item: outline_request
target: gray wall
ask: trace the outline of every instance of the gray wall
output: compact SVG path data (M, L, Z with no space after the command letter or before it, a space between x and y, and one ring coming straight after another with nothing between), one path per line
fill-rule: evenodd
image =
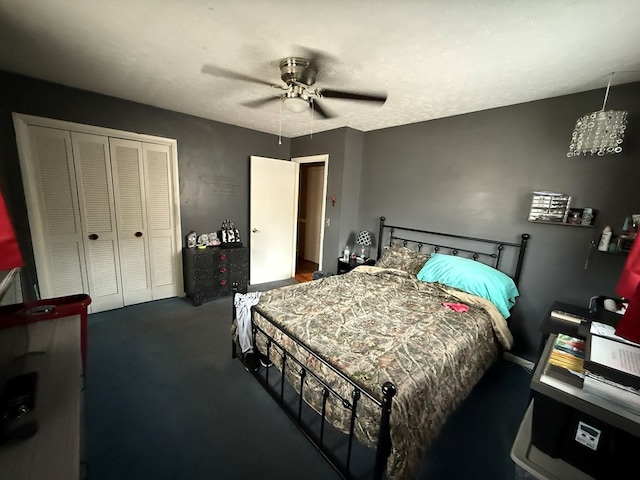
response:
M184 236L192 229L200 233L218 230L223 220L229 218L234 220L244 238L248 241L248 204L249 156L253 155L289 159L290 139L283 139L280 146L276 136L140 104L70 88L0 71L0 185L13 218L27 265L25 271L27 289L25 295L31 297L35 274L24 195L11 113L15 112L177 139L178 150L182 229Z
M579 115L599 109L605 91L601 90L365 133L346 128L278 142L275 136L2 72L0 74L0 186L13 216L27 263L27 286L35 280L28 224L11 111L178 139L182 232L217 230L223 218L233 218L248 241L248 159L250 155L287 159L293 156L329 154L328 195L338 197L335 208L327 198L327 216L331 218L331 227L325 230L324 256L326 270L335 271L334 259L360 228L377 232L379 216L384 215L393 224L422 226L429 229L515 241L523 231L531 234L530 248L520 285L521 296L511 321L516 341L514 353L535 360L540 338L538 327L553 299L586 305L591 295L612 294L625 258L600 254L592 255L588 270L583 269L591 240L599 238L602 227L608 224L619 231L626 215L640 212L640 194L636 184L640 174L640 132L640 83L612 87L607 107L629 109L629 126L623 153L615 156L566 158L570 134ZM532 191L542 189L572 194L575 207L589 206L599 210L595 229L535 224L526 221Z
M601 108L604 90L590 92L365 133L359 211L360 224L377 232L378 217L383 215L394 225L416 225L432 230L518 242L520 234L526 232L532 235L520 285L521 295L510 324L516 340L513 353L535 360L540 339L539 325L554 299L586 306L591 295L612 294L624 262L624 257L602 254L592 255L588 270L584 268L591 240L598 239L605 224L620 231L626 215L640 212L640 191L637 186L640 170L640 83L611 88L607 109L629 109L629 124L622 154L567 158L566 153L573 128L578 116ZM571 194L574 207L591 207L599 210L596 229L529 223L527 217L531 200L531 191L548 190Z

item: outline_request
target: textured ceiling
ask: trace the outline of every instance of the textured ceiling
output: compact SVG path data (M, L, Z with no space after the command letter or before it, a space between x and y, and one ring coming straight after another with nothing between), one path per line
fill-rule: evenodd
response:
M100 93L270 133L291 137L347 126L366 131L600 88L604 91L610 72L628 72L614 74L613 85L640 80L640 0L422 0L384 1L188 0L0 0L0 69ZM222 68L275 83L279 82L278 61L284 57L302 54L306 48L325 53L316 85L328 88L388 92L388 101L381 107L338 99L324 99L323 106L338 117L326 120L311 119L311 115L290 113L277 102L256 110L239 104L279 93L268 86L207 75L206 66ZM585 111L595 110L601 105L585 105Z

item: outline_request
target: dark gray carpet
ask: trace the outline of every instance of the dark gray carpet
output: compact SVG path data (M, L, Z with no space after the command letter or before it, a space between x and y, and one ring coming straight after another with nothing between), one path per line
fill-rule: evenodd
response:
M89 319L89 347L85 394L87 471L89 480L116 479L318 479L329 480L339 477L237 360L230 359L231 297L193 307L187 299L168 299L92 315ZM528 399L530 375L522 367L502 361L490 370L470 396L448 421L442 433L424 459L420 478L445 479L514 479L514 465L508 454Z

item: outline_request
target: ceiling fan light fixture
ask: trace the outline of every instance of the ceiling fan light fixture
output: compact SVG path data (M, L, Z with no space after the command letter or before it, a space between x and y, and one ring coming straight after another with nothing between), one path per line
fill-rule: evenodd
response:
M335 115L325 109L319 99L339 99L384 104L387 98L386 93L373 93L337 90L324 88L311 88L315 84L318 71L317 61L322 56L317 53L312 52L311 59L296 57L288 57L281 60L279 65L281 79L284 84L276 84L240 73L213 66L205 65L201 72L225 78L253 83L278 89L280 93L265 98L244 102L240 104L250 108L258 108L280 100L280 114L283 106L289 111L295 113L311 112L317 117L323 119L333 118Z
M288 110L294 113L301 113L305 111L309 108L309 104L308 100L303 98L299 96L285 96L282 100L285 107Z

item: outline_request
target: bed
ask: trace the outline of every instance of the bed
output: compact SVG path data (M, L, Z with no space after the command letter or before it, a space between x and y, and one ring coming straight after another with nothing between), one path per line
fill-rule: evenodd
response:
M260 293L259 303L251 307L252 345L277 368L264 368L253 373L319 450L344 478L406 479L416 477L422 457L452 411L456 408L505 349L509 349L513 342L506 320L514 303L529 235L523 234L519 243L490 240L389 225L381 216L378 239L378 260L375 266L360 266L347 273ZM487 268L491 284L496 277L509 286L504 298L496 299L485 291L486 282L479 287L467 284L470 278L482 277ZM234 358L238 345L235 311L232 326ZM371 469L361 468L362 457L370 458L360 452L370 452ZM470 273L466 268L481 269Z

